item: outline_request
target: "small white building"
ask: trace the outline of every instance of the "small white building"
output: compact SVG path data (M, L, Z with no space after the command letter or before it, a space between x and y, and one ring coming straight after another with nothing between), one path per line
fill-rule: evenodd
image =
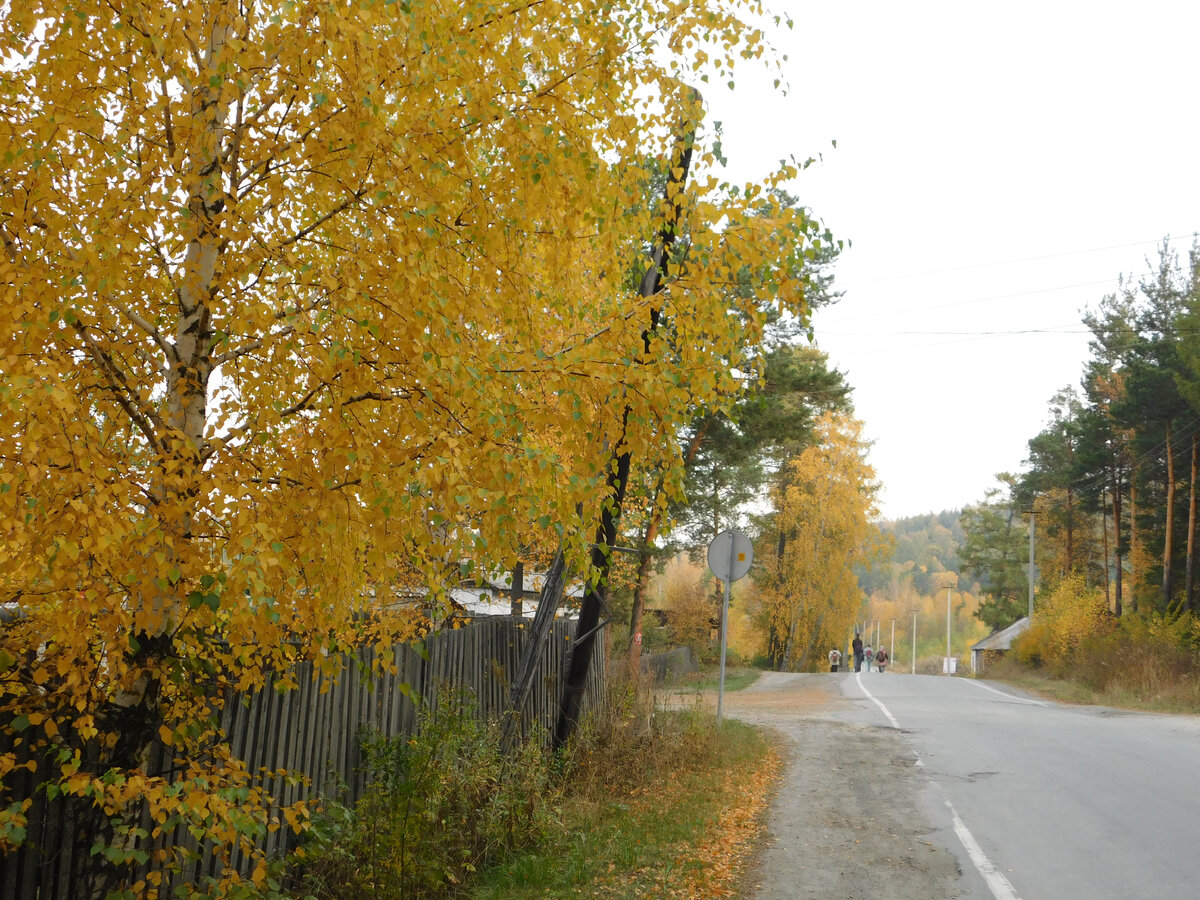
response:
M1030 627L1030 621L1029 617L1022 617L1010 626L995 632L970 647L972 673L978 675L984 671L989 660L999 657L1008 651L1011 647L1013 640Z

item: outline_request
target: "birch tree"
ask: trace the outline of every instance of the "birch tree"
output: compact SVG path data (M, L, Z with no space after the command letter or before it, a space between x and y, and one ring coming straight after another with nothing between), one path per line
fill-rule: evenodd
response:
M815 648L840 645L865 600L853 567L872 558L880 548L875 501L878 489L873 470L865 458L868 447L861 434L861 423L846 414L826 413L819 418L815 429L819 440L789 461L772 494L775 553L767 559L770 569L762 589L762 606L770 636L769 651L776 666L785 671L808 669Z
M269 803L209 724L227 690L254 688L301 657L322 663L357 641L403 639L412 623L390 610L392 596L444 590L448 567L467 555L489 569L512 560L538 533L563 542L583 567L620 415L629 410L622 439L642 466L678 467L673 434L706 403L724 403L738 388L722 364L763 327L762 310L730 299L723 285L770 254L789 254L813 232L806 213L772 201L774 187L799 173L794 164L734 193L708 177L646 209L644 167L670 158L670 121L700 121L699 100L684 84L730 79L735 60L763 55L756 0L689 3L575 0L508 4L421 1L338 3L214 0L208 3L116 2L92 6L33 0L0 9L0 241L0 599L16 612L0 638L0 711L25 750L0 757L0 842L19 843L30 798L11 795L8 776L17 765L38 765L46 788L76 798L95 815L90 892L126 888L156 831L181 820L228 848L267 824ZM661 293L639 298L626 274L677 210L688 219L689 253ZM771 284L779 308L803 315L802 284ZM145 768L155 741L176 756L172 773ZM375 635L362 635L359 612L382 620ZM697 147L700 170L712 172L713 153ZM643 334L654 320L673 323L656 338ZM134 827L148 809L152 833Z

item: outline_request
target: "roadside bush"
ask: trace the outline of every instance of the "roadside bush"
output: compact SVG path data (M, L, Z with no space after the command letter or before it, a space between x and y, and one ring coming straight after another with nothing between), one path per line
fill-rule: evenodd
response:
M388 739L364 734L362 745L369 788L353 810L331 804L316 818L305 845L296 854L293 886L322 900L347 900L369 896L378 900L444 896L468 879L477 869L541 839L553 818L548 756L532 743L509 755L501 751L499 727L477 721L462 699L442 704L435 712L424 714L417 737Z
M1033 626L1017 640L1003 663L988 669L991 676L1010 679L1019 684L1049 691L1053 696L1072 702L1101 703L1115 706L1168 711L1200 712L1200 622L1190 613L1137 612L1117 619L1107 615L1106 607L1097 615L1093 598L1080 605L1093 604L1086 615L1074 608L1064 617L1061 595L1036 615ZM1043 665L1049 680L1029 671Z
M684 846L711 839L710 829L720 813L741 796L740 778L760 770L770 750L766 739L743 722L727 721L718 729L711 709L701 704L666 710L656 706L646 678L625 679L613 672L603 697L593 706L564 753L555 756L530 744L510 758L500 753L497 729L477 722L462 708L445 707L424 717L418 737L401 741L364 735L363 750L369 784L365 797L352 809L332 803L316 817L301 849L289 859L288 896L322 900L537 896L667 896L666 888L713 866L711 849ZM711 896L696 890L670 896Z
M673 779L678 773L721 760L725 744L714 727L712 710L696 705L675 709L664 709L656 705L652 695L628 680L610 679L604 701L581 725L564 759L565 766L563 783L578 793L606 794L652 781L656 772Z
M1013 640L1010 651L1010 657L1022 665L1033 668L1040 668L1045 663L1045 651L1050 642L1050 631L1036 617L1030 627L1023 633Z
M1150 645L1136 640L1122 630L1085 643L1081 648L1073 677L1097 691L1116 691L1147 698L1162 694L1178 684L1195 671L1191 653L1177 646L1163 645Z
M753 824L734 812L766 801L776 760L766 736L744 723L729 718L718 728L711 704L682 702L676 693L662 699L679 706L668 710L653 706L646 692L629 682L612 681L604 702L596 704L563 755L556 801L560 823L540 846L489 868L472 889L471 896L483 900L511 900L515 898L700 898L733 896L734 859L743 858L750 842L737 836Z
M726 647L726 665L728 668L748 666L747 662L741 653L733 647ZM719 659L719 649L718 651L718 661Z
M1200 670L1195 647L1196 621L1190 614L1166 615L1155 613L1139 613L1122 618L1116 627L1082 644L1072 676L1095 690L1148 699L1178 697L1184 706L1193 706L1200 689Z
M1111 633L1115 627L1115 621L1109 612L1103 588L1087 587L1082 575L1073 574L1065 578L1038 604L1032 626L1015 641L1012 649L1017 660L1029 665L1043 665L1060 672L1069 667L1077 667L1081 660L1081 649L1085 643Z
M702 583L686 585L670 585L666 600L669 612L667 633L670 641L690 647L695 658L703 662L711 662L718 658L719 650L712 638L714 616L719 615L719 608Z
M1152 611L1137 613L1123 617L1120 621L1120 628L1130 643L1151 648L1168 648L1191 651L1200 646L1200 621L1190 613L1164 614Z

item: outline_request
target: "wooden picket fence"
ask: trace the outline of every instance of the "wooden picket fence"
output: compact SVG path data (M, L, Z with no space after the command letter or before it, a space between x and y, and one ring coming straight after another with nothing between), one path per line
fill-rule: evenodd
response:
M428 637L422 649L402 644L391 649L394 672L383 671L372 647L344 656L340 674L329 680L305 662L295 673L298 688L279 692L271 684L253 693L235 696L226 704L222 724L233 755L244 761L249 772L286 770L304 778L267 777L262 785L281 807L320 795L351 804L361 796L365 783L359 738L366 732L394 737L416 733L419 714L411 696L419 696L433 710L448 693L468 693L481 719L498 718L504 713L509 694L509 681L516 672L528 632L528 622L504 617L481 619L459 629L441 631ZM0 898L7 900L71 900L82 895L71 878L73 854L89 852L86 843L80 843L71 819L71 804L60 799L50 802L31 775L17 789L33 800L26 840L20 848L0 856ZM557 620L541 655L530 696L522 715L522 732L530 737L553 732L574 623ZM174 883L195 883L220 873L220 860L209 848L198 847L182 828L162 837L156 847L171 847L181 842L198 852L198 858L169 880ZM605 643L602 632L596 643L586 695L590 704L603 693ZM285 854L296 835L285 827L264 836L258 845L270 855ZM152 771L167 772L173 760L160 748ZM248 861L236 853L231 864L241 869Z

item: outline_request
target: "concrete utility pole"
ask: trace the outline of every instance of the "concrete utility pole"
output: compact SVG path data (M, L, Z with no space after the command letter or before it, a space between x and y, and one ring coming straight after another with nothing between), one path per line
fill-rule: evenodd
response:
M1035 559L1034 551L1035 545L1035 514L1031 508L1029 523L1029 555L1028 578L1028 616L1031 623L1034 610Z
M913 612L912 645L912 675L916 672L915 666L917 641L917 613L916 608L914 605Z
M949 586L947 588L947 639L946 666L947 674L952 674L950 660L952 659L951 642L951 590Z
M894 660L895 650L895 619L893 616L891 624L891 639L889 653L889 660Z

